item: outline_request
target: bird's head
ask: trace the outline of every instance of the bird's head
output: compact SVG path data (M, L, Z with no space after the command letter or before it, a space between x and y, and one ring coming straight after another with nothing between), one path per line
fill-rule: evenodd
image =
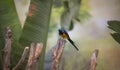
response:
M65 33L68 32L64 29L59 29L58 32L59 30L59 34Z
M61 29L57 30L59 31L59 34L63 34L63 30Z

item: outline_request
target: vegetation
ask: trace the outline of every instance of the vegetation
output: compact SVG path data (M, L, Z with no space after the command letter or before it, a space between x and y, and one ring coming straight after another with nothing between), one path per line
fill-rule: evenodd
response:
M2 56L2 50L5 45L5 31L7 26L10 26L11 29L13 34L13 42L12 47L12 51L11 55L12 54L11 58L12 60L11 59L12 65L11 63L12 67L11 68L16 65L20 57L25 46L29 46L31 44L29 43L36 42L43 42L44 46L42 53L42 55L40 61L41 67L39 67L39 69L43 70L44 57L46 44L47 38L48 29L50 17L51 9L53 1L54 0L31 0L30 4L29 11L28 15L23 28L22 29L21 24L19 20L18 15L16 11L14 0L2 0L0 3L0 11L1 15L0 20L1 21L0 24L0 52L1 50L0 55L0 67L1 65L0 69L2 70L2 62L3 60L1 54ZM23 64L23 67L20 69L24 69L25 64L24 66ZM15 57L17 58L14 58Z
M49 25L52 25L59 24L60 22L61 28L64 28L68 30L72 30L74 26L75 23L77 22L82 23L88 18L91 16L90 13L87 12L90 10L90 7L88 6L89 0L62 0L64 1L59 0L55 0L54 4L53 5L51 17L51 24ZM49 28L51 29L49 30L55 30L53 29Z
M1 53L0 54L0 59L1 57L0 62L1 65L0 69L2 69L2 63L3 59L2 54L2 50L5 45L5 31L7 26L11 26L10 27L12 31L13 36L12 53L11 60L12 58L12 65L11 63L12 67L11 68L16 65L20 57L25 46L29 46L32 42L43 42L44 46L42 54L40 61L40 67L41 65L40 69L43 69L43 67L45 51L46 44L48 31L50 18L51 10L53 2L53 0L40 0L42 1L36 0L31 0L30 4L29 11L27 18L22 29L21 25L22 26L18 17L18 16L15 5L14 0L10 0L6 1L2 0L0 3L0 9L1 7L0 11L1 15L0 20L1 20L0 25L0 49ZM24 69L24 64L23 67ZM17 58L14 58L15 57Z
M108 27L114 31L116 32L112 33L111 32L112 37L119 43L120 43L120 21L108 21L108 25L110 25Z
M81 52L79 53L81 54L73 55L77 53L69 49L69 50L66 51L65 50L63 56L62 54L64 46L61 47L60 51L56 52L56 49L52 48L45 54L46 48L46 44L48 37L47 38L48 33L52 34L53 30L57 30L59 26L59 28L64 28L68 30L72 30L74 28L74 24L77 22L81 23L91 16L88 12L90 9L90 7L88 5L89 0L53 0L32 0L30 1L29 10L27 14L27 17L25 21L24 26L21 22L18 16L19 13L16 11L17 7L16 8L14 0L1 0L0 3L0 70L2 70L4 58L4 48L6 44L5 38L6 36L6 27L8 27L9 26L12 32L12 37L11 56L12 57L8 59L11 59L11 67L9 68L13 69L20 59L21 56L23 51L26 46L30 46L33 42L37 43L42 42L43 44L43 48L41 56L39 61L36 61L39 63L38 68L39 66L39 70L43 70L44 67L47 67L43 65L47 63L49 64L50 60L52 59L54 65L53 68L56 69L59 67L57 66L60 62L60 66L59 69L72 70L78 69L79 70L88 70L89 68L89 64L91 55L90 51L91 52L94 50L89 48L96 48L100 49L100 54L98 58L98 65L99 65L97 69L101 70L106 69L104 70L109 70L113 68L117 70L119 70L119 63L113 67L111 66L113 66L115 62L119 62L119 58L115 58L118 57L120 49L112 46L117 46L111 43L115 41L110 41L110 45L106 40L108 40L108 37L103 40L103 39L91 41L91 40L84 45L80 44L80 46L84 46L84 49L83 47L79 47ZM113 34L112 32L111 35L119 44L120 42L120 21L108 21L109 28L113 30ZM24 70L27 64L27 60L29 60L29 59L28 55L27 57L23 63L25 63L21 66L20 70ZM23 5L25 5L29 2L22 0ZM64 43L62 40L58 42L63 42L63 45L65 45L65 41ZM52 51L53 50L54 50L52 54L54 55L50 56ZM114 59L115 60L113 64L112 62L112 59ZM113 55L112 57L109 55L107 54L111 54ZM86 40L82 38L83 42L84 41ZM101 41L103 42L105 43L101 43ZM29 50L26 51L29 52ZM50 67L47 68L50 69ZM66 45L69 46L71 45ZM61 58L62 60L60 61ZM58 64L57 62L58 60ZM110 63L111 61L111 65Z

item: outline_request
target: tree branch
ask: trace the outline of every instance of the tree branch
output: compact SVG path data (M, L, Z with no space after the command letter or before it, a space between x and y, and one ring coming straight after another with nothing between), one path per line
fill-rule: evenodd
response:
M6 30L6 35L5 44L5 48L3 50L3 70L10 70L10 57L11 49L12 37L12 33L10 27L7 27Z
M33 59L33 66L32 70L38 70L39 57L40 57L42 51L43 45L42 43L37 43L36 48L34 61Z
M21 58L18 63L13 69L14 70L19 70L19 69L23 63L26 57L29 50L29 47L25 47L24 51Z
M35 48L35 43L32 43L30 47L30 53L28 61L26 68L26 70L31 70L32 69L32 65L35 54L36 46Z
M42 43L36 43L38 44L32 43L30 47L30 53L28 61L26 68L26 70L38 70L38 61L42 51L43 45Z
M63 39L59 39L57 45L57 47L54 47L52 50L52 54L54 61L53 59L52 66L52 70L58 70L58 66L60 61L61 55L62 57L63 50L65 46L66 41Z
M91 58L90 66L90 70L96 70L97 63L97 59L99 51L98 49L95 49Z

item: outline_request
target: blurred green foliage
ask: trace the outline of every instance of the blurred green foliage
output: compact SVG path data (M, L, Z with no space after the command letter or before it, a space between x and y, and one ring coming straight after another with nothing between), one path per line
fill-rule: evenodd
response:
M120 43L120 21L108 21L108 25L110 25L108 27L113 30L116 32L111 34L114 39L119 43Z
M89 0L82 0L81 4L80 7L81 5L79 13L79 18L82 24L86 19L87 19L92 16L90 14L89 12L90 8L90 7L88 3L91 1Z
M72 30L74 26L74 23L76 23L76 21L82 23L88 18L91 16L89 12L90 8L88 3L89 3L90 0L62 0L64 1L60 0L55 0L54 5L52 9L51 24L49 25L52 25L60 23L62 28L64 28L68 30ZM54 28L49 29L52 30L54 30ZM57 27L56 28L57 30Z
M29 0L21 0L22 4L25 5L29 3Z

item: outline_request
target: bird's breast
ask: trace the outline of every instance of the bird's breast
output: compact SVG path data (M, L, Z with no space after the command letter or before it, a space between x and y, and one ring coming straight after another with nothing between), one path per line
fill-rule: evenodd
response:
M67 35L63 33L63 34L60 35L64 38L68 38L68 36Z

